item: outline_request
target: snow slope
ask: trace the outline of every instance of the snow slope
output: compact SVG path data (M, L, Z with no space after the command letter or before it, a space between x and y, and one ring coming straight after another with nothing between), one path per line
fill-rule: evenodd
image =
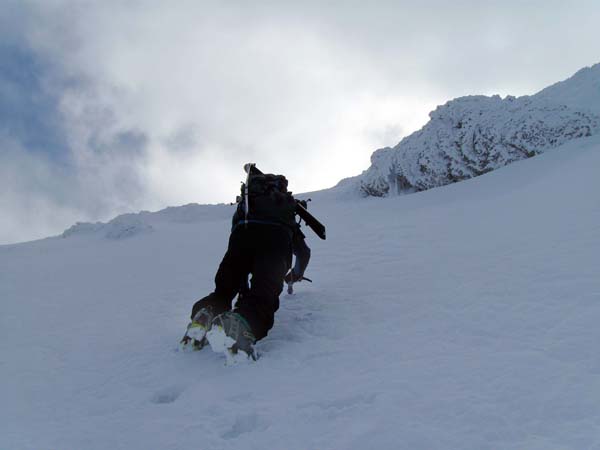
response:
M430 121L420 130L403 139L398 145L377 150L371 157L371 166L361 175L355 178L352 183L354 190L370 196L384 196L425 190L478 176L516 161L531 157L574 139L590 136L600 131L600 64L581 70L570 78L547 88L535 95L517 98L509 96L503 99L498 96L470 96L458 98L448 102L430 113Z
M537 93L534 97L538 99L564 105L587 112L591 112L600 115L600 62L590 67L581 68L578 72L568 79L554 84Z
M226 245L231 207L185 207L121 218L138 224L143 232L111 236L103 226L26 244L0 246L0 381L3 406L0 410L0 449L36 450L155 449L425 449L600 449L600 360L596 346L600 340L600 196L600 137L578 139L532 159L528 159L471 180L407 196L336 201L326 195L313 195L312 211L328 225L328 241L309 238L314 254L307 274L315 284L299 285L295 296L283 296L273 331L258 347L264 356L255 364L226 367L220 357L208 351L187 354L175 351L193 301L211 290L213 276Z

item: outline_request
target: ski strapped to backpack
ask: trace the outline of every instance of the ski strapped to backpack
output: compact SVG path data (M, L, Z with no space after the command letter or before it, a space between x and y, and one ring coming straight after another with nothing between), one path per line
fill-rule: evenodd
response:
M253 168L255 168L255 163L248 163L243 167L247 174L246 182L244 186L244 204L245 224L247 225L248 221L249 205L249 184L251 173Z
M326 229L324 225L311 214L308 211L301 203L298 199L296 202L296 213L317 235L319 237L324 240L326 239Z

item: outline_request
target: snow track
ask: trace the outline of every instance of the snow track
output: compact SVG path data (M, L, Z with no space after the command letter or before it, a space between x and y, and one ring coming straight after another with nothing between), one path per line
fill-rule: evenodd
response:
M3 407L0 411L0 449L56 449L369 449L600 449L600 360L596 346L600 340L600 196L600 138L581 139L533 158L468 181L408 196L337 201L332 193L313 195L312 211L328 226L328 241L308 238L314 254L307 273L316 282L296 284L297 295L283 296L273 331L257 346L262 355L257 363L225 367L223 357L208 350L188 353L175 351L194 301L212 290L212 279L227 242L229 220L226 206L193 212L197 220L181 220L181 212L146 214L140 219L153 230L116 240L95 232L0 247L0 359Z

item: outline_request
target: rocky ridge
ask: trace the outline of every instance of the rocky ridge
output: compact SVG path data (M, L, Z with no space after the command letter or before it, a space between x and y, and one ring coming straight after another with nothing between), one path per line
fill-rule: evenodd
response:
M551 86L532 96L502 98L498 96L468 96L451 100L430 113L430 121L420 130L406 137L397 146L383 148L374 152L371 158L371 167L352 181L364 196L385 196L426 190L475 177L522 159L529 158L574 139L591 136L600 130L600 112L595 101L600 99L600 63L590 68L583 69L569 79Z

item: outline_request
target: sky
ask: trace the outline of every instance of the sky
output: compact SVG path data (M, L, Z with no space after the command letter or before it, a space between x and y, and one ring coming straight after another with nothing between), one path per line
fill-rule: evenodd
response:
M226 203L234 201L244 176L243 163L254 162L265 172L286 174L293 192L306 192L329 187L368 168L370 155L378 148L392 146L427 122L429 111L455 97L474 94L528 95L574 74L578 69L600 62L597 42L600 6L598 1L406 1L177 1L4 1L0 13L0 245L57 235L77 221L106 221L118 214L192 203Z

